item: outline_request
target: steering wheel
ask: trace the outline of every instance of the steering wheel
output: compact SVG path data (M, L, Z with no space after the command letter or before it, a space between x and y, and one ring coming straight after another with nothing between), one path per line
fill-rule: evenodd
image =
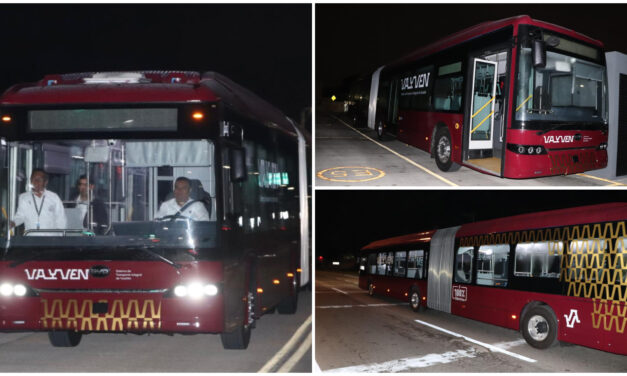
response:
M189 220L193 221L194 220L190 217L179 214L175 214L173 215L168 215L163 217L157 218L156 219L156 220L161 221L171 221L171 222L175 221L179 219L185 220Z

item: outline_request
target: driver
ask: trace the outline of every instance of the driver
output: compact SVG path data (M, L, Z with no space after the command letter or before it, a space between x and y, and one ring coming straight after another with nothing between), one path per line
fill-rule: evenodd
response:
M202 202L190 199L191 184L189 179L185 177L178 177L175 182L174 187L174 198L163 202L158 211L156 217L161 218L178 215L182 218L189 218L195 221L210 221L209 214Z

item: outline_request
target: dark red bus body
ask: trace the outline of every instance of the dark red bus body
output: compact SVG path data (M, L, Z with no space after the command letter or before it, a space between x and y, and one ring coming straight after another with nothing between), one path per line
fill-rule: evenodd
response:
M472 284L452 282L450 313L456 315L520 331L522 320L527 310L538 304L548 306L554 312L557 322L557 340L619 354L627 355L627 294L624 286L627 273L627 250L618 246L618 239L627 239L627 203L614 203L522 215L462 225L457 231L455 238L456 247L475 246L484 245L509 243L530 242L552 239L601 239L609 245L604 254L593 255L580 261L563 261L559 281L561 293L546 293L539 291L525 291L525 285L514 287L479 286L474 278ZM408 301L407 293L415 286L419 286L422 297L422 305L426 307L428 280L417 281L405 278L367 274L362 272L359 279L359 288L367 289L370 282L376 286L374 293ZM435 231L392 238L374 242L361 249L365 257L373 252L400 249L412 249L416 246L428 245ZM586 273L586 267L589 273L601 271L610 275L606 282L582 282L572 277L578 273ZM588 268L593 265L606 265L602 268ZM514 276L511 272L508 279L512 282ZM529 284L529 290L537 289Z

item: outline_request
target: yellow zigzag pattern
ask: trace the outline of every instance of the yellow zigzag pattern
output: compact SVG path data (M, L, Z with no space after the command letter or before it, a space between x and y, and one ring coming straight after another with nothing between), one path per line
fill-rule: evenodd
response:
M569 227L491 234L483 234L460 239L460 246L475 246L495 244L508 244L538 242L549 242L549 255L563 255L562 240L564 240L570 256L561 258L561 269L560 280L567 283L567 296L593 298L592 324L594 328L624 333L627 321L627 241L617 240L627 238L626 221L616 223L591 224Z
M73 329L79 331L120 331L132 329L155 329L155 320L157 329L161 327L161 302L155 307L154 300L144 300L141 309L138 299L130 299L125 308L123 300L117 299L110 303L110 308L108 314L92 314L93 300L83 300L79 308L78 299L70 299L66 301L59 299L54 299L50 305L48 299L41 299L43 307L43 315L42 319L43 327L49 329ZM106 303L108 300L99 300L98 302ZM123 327L124 320L126 320L126 328ZM108 326L111 321L111 327Z

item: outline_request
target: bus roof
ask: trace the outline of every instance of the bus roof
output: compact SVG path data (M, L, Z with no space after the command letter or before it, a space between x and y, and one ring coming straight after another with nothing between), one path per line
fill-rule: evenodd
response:
M247 117L261 121L266 125L296 135L291 121L279 110L249 90L237 84L226 77L214 72L172 71L134 71L130 72L91 72L47 75L38 82L14 85L0 97L0 105L71 105L94 104L147 103L170 103L223 102L226 106Z
M465 237L483 234L498 233L573 225L584 223L593 223L617 221L627 219L627 203L611 203L585 206L532 213L464 224L457 232L456 237ZM428 231L375 241L362 248L363 251L395 246L416 244L429 241L435 231Z
M520 15L504 19L484 22L452 34L426 46L422 47L388 65L391 66L400 65L412 61L417 60L470 40L484 34L492 32L511 25L515 27L522 24L537 26L569 36L597 46L602 48L603 44L599 41L577 32L557 25L534 19L527 15Z

